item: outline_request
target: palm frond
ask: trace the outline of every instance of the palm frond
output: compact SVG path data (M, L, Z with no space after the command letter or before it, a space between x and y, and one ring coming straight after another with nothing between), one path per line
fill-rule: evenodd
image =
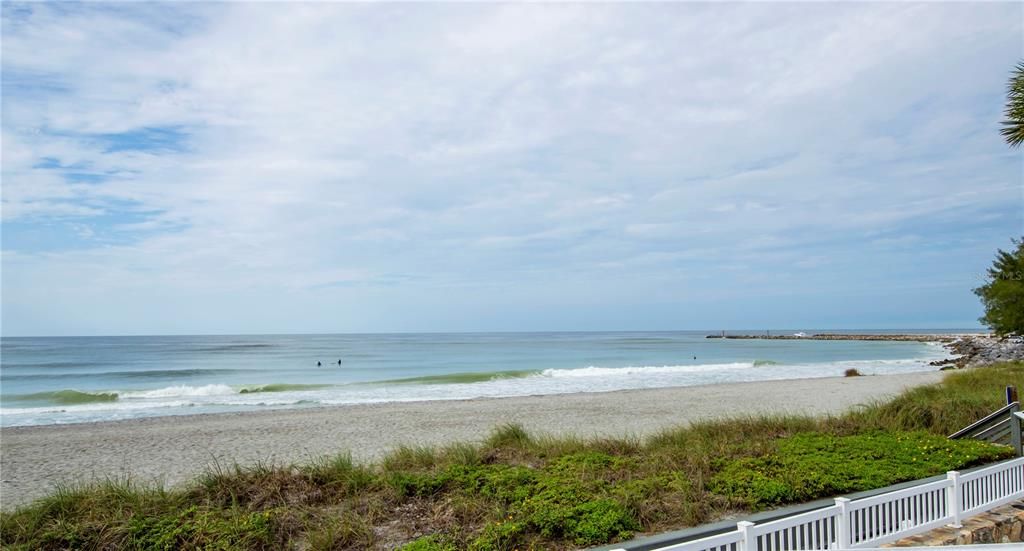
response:
M1011 147L1019 147L1024 141L1024 61L1020 61L1012 72L1008 84L1007 100L1005 112L1007 120L1003 121L1003 127L1000 131L1004 138Z

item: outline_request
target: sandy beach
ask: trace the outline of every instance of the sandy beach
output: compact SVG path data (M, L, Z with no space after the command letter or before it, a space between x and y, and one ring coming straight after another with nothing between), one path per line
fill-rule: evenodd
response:
M4 428L0 433L0 504L5 510L49 493L55 484L127 476L138 482L175 485L189 480L211 465L249 464L258 461L278 463L306 462L319 456L350 452L357 461L372 461L399 444L430 445L458 441L481 441L495 425L516 422L535 432L589 436L646 436L668 427L702 419L757 413L838 413L856 405L895 394L908 387L937 382L943 377L938 371L896 375L759 382L596 393L467 400L370 404L309 409L166 417L101 423Z

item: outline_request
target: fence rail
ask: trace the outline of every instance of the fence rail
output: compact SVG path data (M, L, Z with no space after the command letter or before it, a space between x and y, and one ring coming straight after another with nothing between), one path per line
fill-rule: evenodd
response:
M846 503L849 532L849 547L853 548L870 544L884 543L942 526L950 516L948 512L949 499L947 490L954 486L951 479L947 479L865 499Z
M983 511L995 505L1003 503L1003 495L1024 495L1024 457L1016 460L1002 463L959 476L959 490L957 498L957 510L963 515L968 515Z
M751 523L740 527L740 531L746 528L747 540L753 543L752 549L760 549L764 551L803 550L829 549L830 542L836 540L838 527L836 521L840 511L834 506L793 516L782 520L755 525ZM784 525L778 524L784 521Z
M861 549L872 548L945 525L960 526L961 520L988 509L1024 498L1024 456L965 474L954 471L947 473L947 478L857 500L836 497L834 505L761 524L741 521L735 530L708 537L661 547L655 551L812 551L836 549Z
M949 436L950 439L971 438L1010 446L1014 448L1018 456L1022 455L1022 443L1021 439L1022 421L1019 402L1014 401L982 419Z
M660 549L657 551L737 551L744 535L738 531L733 531L692 541L669 546Z

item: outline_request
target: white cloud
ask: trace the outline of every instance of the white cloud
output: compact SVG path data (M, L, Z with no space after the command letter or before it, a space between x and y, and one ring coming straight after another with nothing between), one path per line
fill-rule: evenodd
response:
M45 279L65 306L53 306L54 314L78 307L83 292L114 297L124 288L139 289L140 297L221 294L260 298L280 288L366 309L442 287L495 282L531 289L574 286L552 275L584 273L595 296L625 287L611 273L633 260L648 268L629 277L635 287L701 263L706 274L732 266L730 250L758 256L765 266L828 269L834 259L803 248L850 247L852 256L867 254L854 241L940 221L954 228L1020 200L1019 156L1008 156L994 131L1002 87L1021 45L1021 6L881 4L775 5L394 5L225 3L165 5L4 6L3 219L7 225L66 219L91 248L59 253L5 239L4 295L25 292L44 273L75 273L79 285L57 275ZM158 151L112 151L102 135L169 127L186 137L180 148ZM69 183L69 173L89 173L104 181ZM992 219L989 227L1012 230L1014 220ZM21 323L5 309L5 324L20 331ZM57 159L61 168L39 168L41 159ZM116 246L101 238L118 234ZM358 314L345 321L358 329Z

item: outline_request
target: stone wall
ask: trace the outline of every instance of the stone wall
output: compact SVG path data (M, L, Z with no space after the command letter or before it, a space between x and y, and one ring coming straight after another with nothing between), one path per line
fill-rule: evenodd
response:
M1022 534L1024 527L1024 501L1019 501L973 517L964 521L961 528L944 527L927 533L902 539L886 547L923 546L937 546L1020 542L1024 541Z

